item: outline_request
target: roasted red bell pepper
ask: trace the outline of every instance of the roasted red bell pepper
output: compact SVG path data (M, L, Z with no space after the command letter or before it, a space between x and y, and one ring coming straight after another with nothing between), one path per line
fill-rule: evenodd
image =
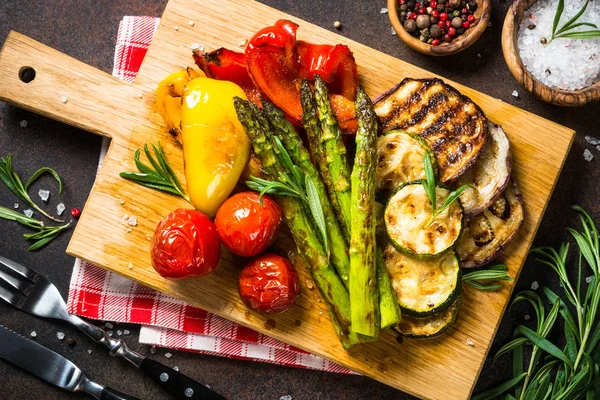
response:
M248 73L244 54L223 48L206 53L194 49L193 56L196 65L210 78L220 80L226 80L235 83L242 88L249 100L260 106L260 92L253 82Z

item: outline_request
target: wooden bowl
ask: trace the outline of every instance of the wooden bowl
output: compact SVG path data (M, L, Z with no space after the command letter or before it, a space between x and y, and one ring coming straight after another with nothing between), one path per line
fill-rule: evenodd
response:
M538 98L544 101L555 105L562 106L575 107L584 105L589 102L600 100L600 80L592 85L582 89L576 90L564 90L547 86L539 81L524 67L518 51L518 30L525 11L537 1L535 0L516 0L508 11L504 22L502 34L502 48L505 60L509 69L517 81Z
M459 36L451 42L443 42L439 45L435 46L425 43L414 37L405 30L399 18L399 7L398 0L388 0L388 15L391 23L398 36L410 47L415 50L424 54L436 56L445 56L458 53L464 50L473 44L481 35L487 27L491 13L491 0L476 0L478 5L477 9L474 14L474 16L478 22L474 26L469 28L464 34Z

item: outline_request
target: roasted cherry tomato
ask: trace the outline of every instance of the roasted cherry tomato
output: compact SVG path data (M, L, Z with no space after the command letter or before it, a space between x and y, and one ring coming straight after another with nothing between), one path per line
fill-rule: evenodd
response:
M187 209L177 209L171 213L157 225L152 242L151 255L153 267L163 277L169 279L178 279L205 275L215 270L220 258L220 243L216 228L210 219L203 212Z
M288 259L272 253L266 253L249 262L240 273L239 282L240 295L245 304L256 311L278 313L285 311L293 304L298 292L298 276L296 271Z
M261 253L274 243L281 221L282 213L276 202L267 196L262 197L264 208L260 203L259 194L255 192L243 192L234 195L225 201L217 212L215 222L218 233L223 243L235 254L246 257L251 257Z

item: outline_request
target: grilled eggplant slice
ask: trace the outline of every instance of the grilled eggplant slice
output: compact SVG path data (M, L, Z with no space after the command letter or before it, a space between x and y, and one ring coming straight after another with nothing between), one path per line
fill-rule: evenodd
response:
M424 170L424 158L426 153L430 153L431 160L435 160L435 155L426 143L420 136L408 133L401 130L393 130L378 138L377 145L377 155L378 159L376 179L376 188L380 193L389 195L402 184L409 182L426 178ZM436 165L434 165L434 172L436 169Z
M402 315L402 320L393 329L402 336L415 339L432 338L442 334L455 323L459 314L461 305L461 297L459 296L448 308L436 314L422 318L415 317L405 314Z
M448 252L438 257L425 260L412 258L399 252L389 244L384 251L384 260L392 281L392 285L402 312L413 316L424 317L437 313L449 307L459 294L462 280L460 262L458 257L454 251Z
M414 79L406 78L398 85L382 95L375 102L375 110L381 120L381 129L385 132L395 129L402 129L412 134L420 135L434 151L438 164L441 182L447 183L456 179L474 163L484 146L488 132L487 120L481 109L467 97L439 79Z
M440 254L450 249L460 236L463 225L463 212L459 198L433 220L432 218L432 206L421 181L413 181L400 186L389 200L384 213L384 221L388 238L397 250L413 257L422 258L429 258ZM450 193L449 189L440 186L436 188L438 207L442 205Z
M511 164L510 145L509 141L501 127L490 122L489 125L489 136L486 144L478 160L462 175L456 181L456 187L466 184L471 186L464 190L460 198L465 213L465 217L470 217L478 214L491 205L505 189L509 181L511 172Z
M511 180L504 191L488 209L477 215L466 220L463 234L457 243L456 249L464 268L473 268L482 266L492 261L502 253L508 243L515 235L522 224L524 217L524 210L519 192L514 180Z

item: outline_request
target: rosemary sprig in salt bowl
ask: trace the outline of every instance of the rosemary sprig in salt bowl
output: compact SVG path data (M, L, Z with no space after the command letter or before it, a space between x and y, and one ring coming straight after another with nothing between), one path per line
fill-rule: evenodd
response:
M587 8L590 0L586 0L583 6L570 20L565 23L562 27L558 28L565 6L564 0L559 0L554 20L550 40L543 37L540 40L542 44L546 45L559 38L576 39L590 39L600 37L600 32L597 25L590 22L579 22L579 20ZM593 29L575 31L578 27L584 27L595 28Z

